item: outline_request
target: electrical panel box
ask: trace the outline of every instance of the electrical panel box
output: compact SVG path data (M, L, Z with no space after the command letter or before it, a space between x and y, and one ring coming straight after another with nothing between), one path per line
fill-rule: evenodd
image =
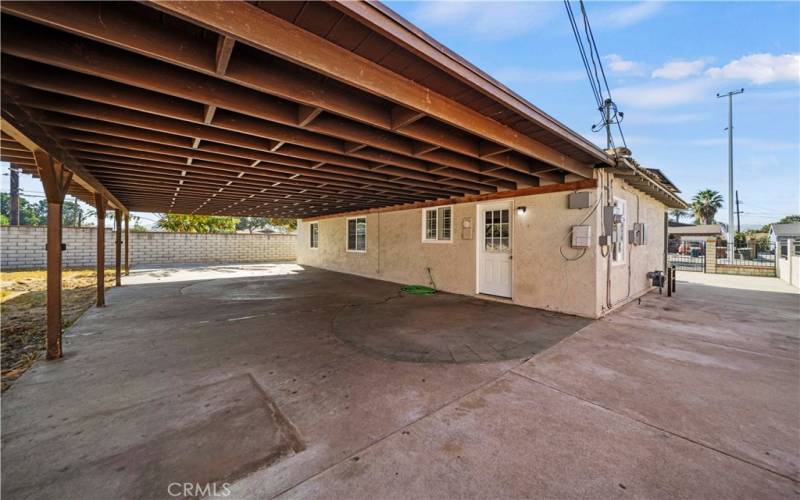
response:
M590 191L584 192L577 192L569 194L568 199L568 208L573 209L577 209L590 208L593 204L593 197L594 193Z
M591 226L584 225L582 226L572 226L572 233L571 246L574 248L586 248L590 246L591 238Z
M629 241L634 245L640 246L646 244L646 238L645 223L633 223L633 229L629 231Z

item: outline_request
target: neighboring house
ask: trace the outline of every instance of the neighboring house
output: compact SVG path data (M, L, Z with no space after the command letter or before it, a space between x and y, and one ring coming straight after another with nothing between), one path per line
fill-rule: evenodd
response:
M671 253L676 253L698 257L704 253L704 243L710 239L719 239L724 237L724 228L719 224L698 225L681 223L670 221L668 225L668 251Z
M669 222L668 232L670 239L678 239L684 242L704 242L711 238L719 238L724 237L724 230L722 224L694 225Z
M786 224L771 224L769 232L769 237L770 243L773 247L777 247L779 244L785 247L787 240L791 239L795 241L796 244L800 243L800 223L788 223Z

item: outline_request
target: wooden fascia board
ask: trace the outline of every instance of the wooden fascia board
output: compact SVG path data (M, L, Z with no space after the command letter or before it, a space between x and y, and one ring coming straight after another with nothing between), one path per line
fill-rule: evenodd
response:
M303 219L304 221L309 222L318 220L390 212L410 210L440 206L466 203L470 203L526 196L596 188L598 184L597 179L592 178L568 183L554 184L543 186L538 186L499 192L465 196L424 202L420 202L396 206L392 206L349 212L345 212L327 215L316 216Z

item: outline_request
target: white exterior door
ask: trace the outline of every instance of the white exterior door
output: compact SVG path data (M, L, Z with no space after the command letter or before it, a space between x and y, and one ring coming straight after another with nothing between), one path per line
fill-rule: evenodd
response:
M512 291L511 218L511 204L479 206L479 220L478 245L478 292L503 297L511 297Z

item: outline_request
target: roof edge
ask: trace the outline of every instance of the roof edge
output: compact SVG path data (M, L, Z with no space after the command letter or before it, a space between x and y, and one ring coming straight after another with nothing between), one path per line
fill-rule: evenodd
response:
M335 0L330 3L337 9L350 15L443 70L467 83L475 89L485 93L525 116L539 125L574 145L603 163L613 165L615 160L589 140L546 113L515 92L445 46L387 6L377 1L361 1Z

